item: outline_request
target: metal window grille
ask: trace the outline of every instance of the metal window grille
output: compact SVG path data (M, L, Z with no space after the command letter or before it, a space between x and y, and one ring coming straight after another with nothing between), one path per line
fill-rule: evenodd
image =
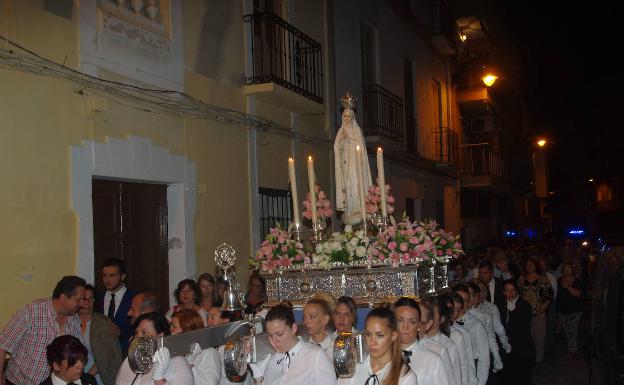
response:
M270 228L275 227L278 222L286 230L291 219L291 212L292 202L290 190L285 190L259 187L260 211L260 228L262 237L265 237L269 232Z

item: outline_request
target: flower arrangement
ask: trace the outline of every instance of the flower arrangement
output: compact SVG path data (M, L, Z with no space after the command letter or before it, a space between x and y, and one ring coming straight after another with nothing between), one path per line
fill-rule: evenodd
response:
M353 231L352 226L347 225L343 233L334 232L328 241L323 242L316 245L312 258L312 262L320 267L326 267L333 262L338 262L346 264L359 260L364 260L367 256L370 240L363 230Z
M271 228L269 233L261 244L254 257L250 257L250 265L260 268L261 270L270 272L279 267L287 267L292 265L311 264L310 256L305 252L303 244L290 238L290 233L291 227L287 230L282 229L278 223L275 228Z
M365 201L367 214L375 214L381 211L381 189L379 185L373 185L369 187ZM387 213L390 215L395 212L395 208L393 204L395 203L395 199L390 193L390 185L386 185L386 201Z
M333 212L330 200L328 199L327 195L324 191L320 189L318 185L315 185L317 214L317 218L322 221L325 222L332 217ZM310 193L308 192L304 201L303 202L303 217L309 220L312 220L312 214L310 197Z
M378 237L371 245L368 260L373 263L391 263L394 267L400 264L415 263L422 265L430 265L434 262L447 263L450 258L457 258L463 252L457 236L440 228L438 224L433 220L418 222L410 222L408 218L404 216L401 222L397 223L391 218L392 224L380 233Z

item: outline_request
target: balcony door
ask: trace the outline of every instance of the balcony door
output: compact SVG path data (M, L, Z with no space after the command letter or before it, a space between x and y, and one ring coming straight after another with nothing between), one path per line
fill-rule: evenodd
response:
M417 152L417 128L415 116L414 103L415 103L414 96L413 71L413 65L410 59L404 58L404 86L405 108L406 145L406 150L409 152Z
M287 75L288 68L286 58L288 55L288 49L284 29L279 20L285 20L287 14L285 0L253 0L253 7L254 18L253 27L253 37L254 77L259 78L265 82L274 81L275 78L282 79L288 79Z
M169 278L167 236L167 186L158 184L135 183L106 180L92 180L93 229L94 233L95 285L98 290L102 290L101 275L101 266L104 260L110 257L114 257L124 260L127 265L127 286L137 292L150 291L155 293L163 310L168 309L169 287Z

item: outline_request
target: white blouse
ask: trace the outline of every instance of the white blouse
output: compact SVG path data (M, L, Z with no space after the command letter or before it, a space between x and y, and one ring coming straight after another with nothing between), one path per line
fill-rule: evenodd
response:
M356 366L356 370L354 376L350 378L339 378L337 384L338 385L364 385L368 382L368 385L381 385L388 374L391 364L389 363L375 374L373 371L370 364L370 356L362 363L358 363ZM411 369L402 374L397 385L417 385L418 383L416 374ZM377 381L367 381L373 374L377 376Z
M197 356L190 355L186 356L187 363L191 366L195 384L210 385L218 385L221 377L222 365L219 353L213 348L208 348L202 350Z
M315 342L312 338L311 336L309 339L309 343L318 345L319 346L323 349L331 361L333 362L333 354L335 338L337 338L332 334L328 334L325 338L320 344Z
M194 385L194 380L192 371L186 360L182 357L172 357L165 373L166 382L170 384L181 385ZM153 385L154 383L151 372L143 374L137 374L132 371L129 366L127 357L123 362L120 368L114 385Z
M336 383L335 369L324 350L319 346L300 340L291 350L286 353L272 353L264 371L264 385L332 385Z
M433 352L437 355L442 359L442 364L446 373L448 381L450 385L462 385L456 383L455 376L451 362L450 356L447 350L444 346L430 338L427 337L419 341L421 345Z
M462 370L460 361L459 354L457 347L455 343L451 338L440 332L436 335L431 337L432 340L444 346L448 352L450 359L454 376L455 376L455 383L458 385L462 385Z
M442 360L439 356L426 348L416 340L416 341L405 350L411 352L408 364L417 377L419 385L450 385L449 380L443 365Z

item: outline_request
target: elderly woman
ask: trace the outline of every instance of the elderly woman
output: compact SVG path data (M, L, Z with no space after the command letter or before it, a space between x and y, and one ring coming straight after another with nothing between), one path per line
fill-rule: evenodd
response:
M207 324L207 311L200 306L201 301L203 297L201 290L195 281L191 279L186 279L179 282L175 291L174 292L174 296L178 304L168 310L166 317L170 323L172 314L180 310L189 309L197 311L201 317L205 327Z
M86 290L86 295L81 304L81 307L78 313L81 321L81 330L86 347L89 353L89 358L85 365L84 370L90 374L95 376L99 385L114 383L115 377L123 359L121 349L118 338L111 332L110 323L110 319L101 313L93 312L93 307L95 296L95 289L92 285L87 285Z
M542 363L544 358L544 354L546 331L546 312L549 305L553 298L553 291L550 283L547 277L538 270L539 265L535 259L531 258L527 258L524 267L524 274L518 279L518 285L522 298L531 305L532 311L531 334L535 343L536 355L536 363Z
M530 385L535 358L535 349L531 335L532 314L533 310L531 306L520 297L517 284L512 280L507 280L504 284L504 293L506 300L504 311L501 315L502 320L510 343L513 348L509 354L505 355L503 377L504 375L504 383L510 385Z
M47 360L52 370L50 376L43 381L40 385L69 384L78 382L83 385L96 385L97 381L92 375L84 372L85 364L87 361L88 353L86 348L76 337L69 335L64 335L55 338L52 342L46 349Z
M161 347L156 353L154 357L155 362L151 370L146 373L135 373L130 369L128 358L124 360L116 378L115 385L162 385L166 384L185 385L194 385L194 380L191 368L187 362L183 357L170 357L167 347ZM166 318L159 313L152 312L141 315L136 321L135 338L142 337L162 337L170 334L170 326Z

